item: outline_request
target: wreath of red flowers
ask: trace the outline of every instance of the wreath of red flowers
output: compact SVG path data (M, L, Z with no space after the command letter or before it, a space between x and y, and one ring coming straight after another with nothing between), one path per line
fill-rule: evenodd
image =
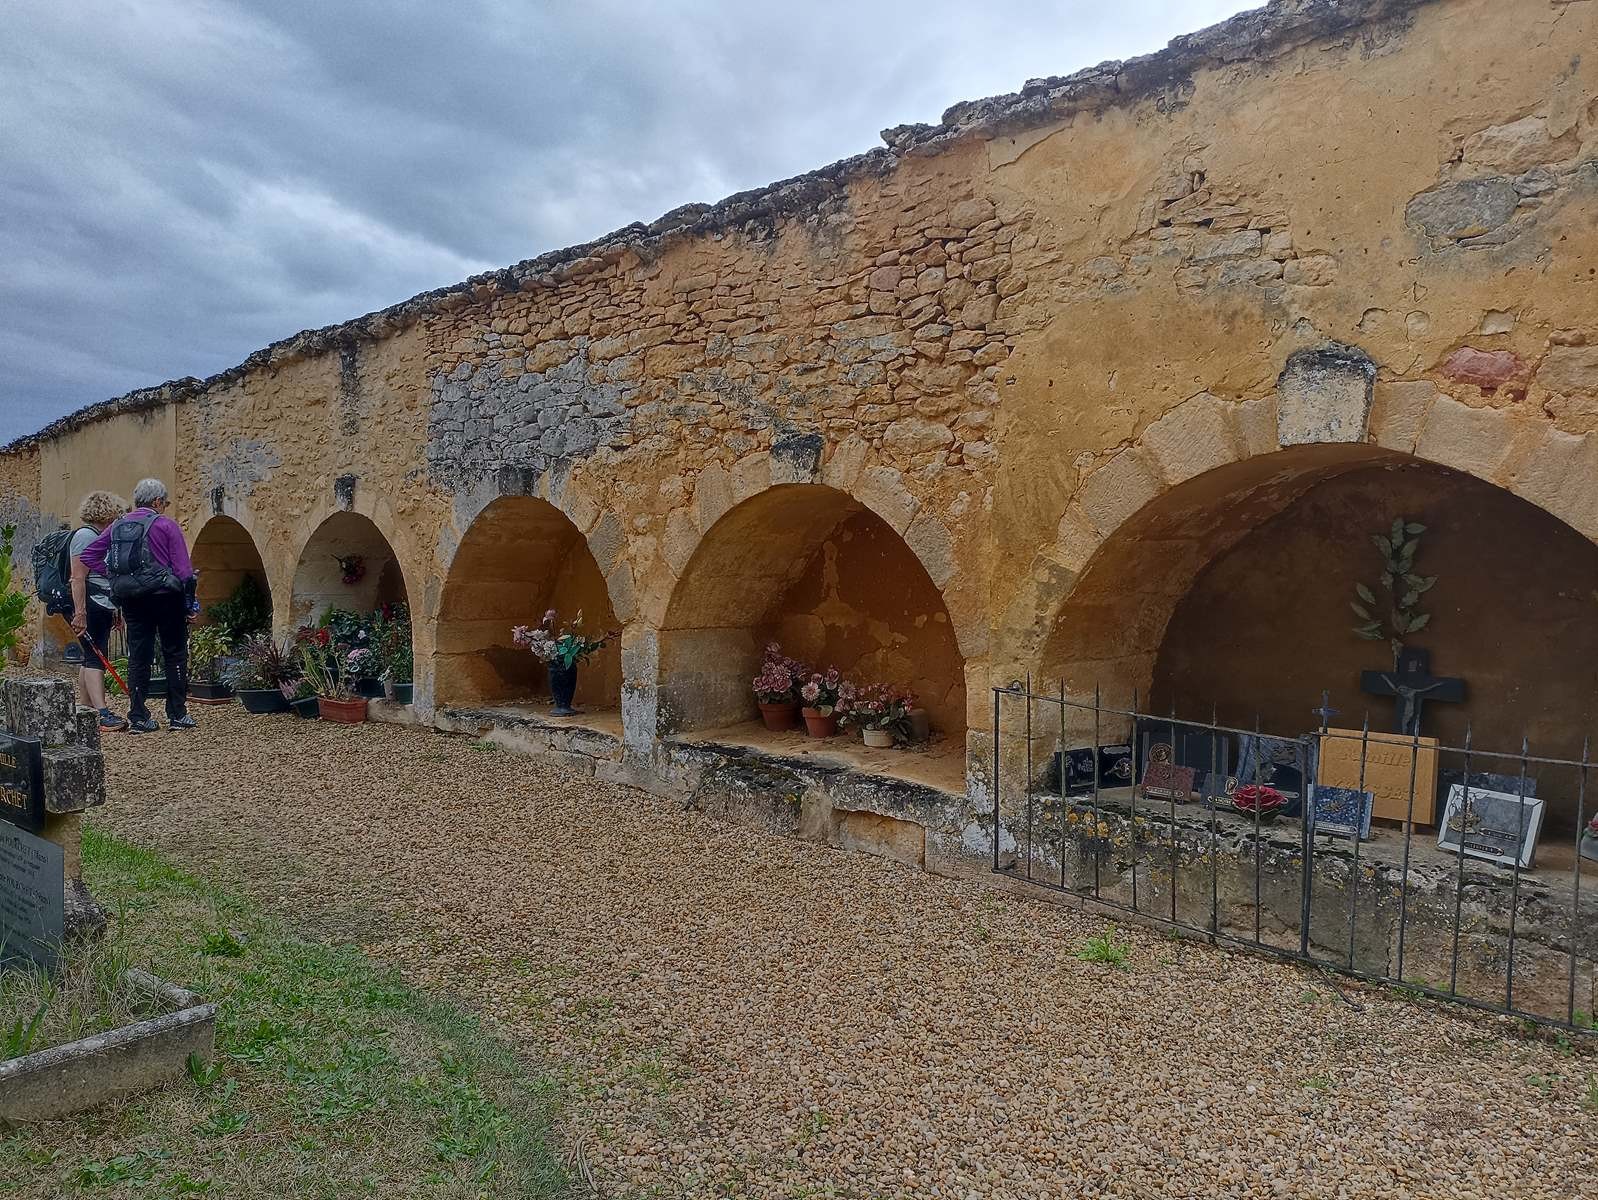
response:
M363 556L356 554L334 555L335 560L339 565L342 581L347 586L352 586L358 583L365 575L365 566Z

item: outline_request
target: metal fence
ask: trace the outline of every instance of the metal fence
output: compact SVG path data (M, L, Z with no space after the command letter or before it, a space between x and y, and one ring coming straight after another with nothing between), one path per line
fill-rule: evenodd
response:
M991 769L994 872L1086 898L1197 936L1538 1023L1591 1032L1598 988L1598 904L1584 903L1582 831L1588 820L1588 747L1575 759L1533 754L1527 741L1512 752L1474 746L1468 728L1462 746L1371 730L1368 714L1358 730L1332 728L1324 694L1317 728L1292 738L1250 729L1141 711L1135 695L1127 708L1033 690L1030 681L994 690ZM1574 832L1559 831L1538 842L1548 799L1575 813ZM1371 819L1384 805L1390 820Z

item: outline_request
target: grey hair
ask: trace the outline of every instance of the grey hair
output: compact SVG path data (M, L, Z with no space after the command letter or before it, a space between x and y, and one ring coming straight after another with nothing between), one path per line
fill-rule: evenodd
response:
M135 507L149 507L156 502L168 499L168 492L166 486L161 480L153 478L146 478L139 481L133 489L132 500Z

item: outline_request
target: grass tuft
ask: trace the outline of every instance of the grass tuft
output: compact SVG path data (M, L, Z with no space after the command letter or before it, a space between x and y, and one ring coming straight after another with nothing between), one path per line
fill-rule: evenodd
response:
M1077 957L1083 961L1108 965L1123 970L1128 969L1131 948L1129 943L1118 940L1116 930L1112 925L1105 933L1089 937L1078 952Z

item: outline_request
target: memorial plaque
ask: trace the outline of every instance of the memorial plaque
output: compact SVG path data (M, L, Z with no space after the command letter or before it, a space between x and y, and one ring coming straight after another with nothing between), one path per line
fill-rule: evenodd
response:
M1532 866L1544 805L1540 799L1456 784L1450 787L1438 839L1440 848L1458 853L1462 845L1464 854L1512 866L1518 860L1522 868Z
M1195 781L1195 768L1180 766L1167 762L1152 761L1145 767L1141 790L1145 797L1187 802L1194 789Z
M55 964L63 937L65 900L64 854L62 847L13 825L0 823L0 962L26 959L50 969Z
M1092 793L1094 786L1095 750L1090 747L1057 752L1052 789L1059 784L1059 770L1064 770L1065 795L1080 795ZM1128 744L1100 746L1097 751L1098 783L1101 790L1128 786L1132 780L1132 747Z
M1311 819L1313 832L1365 840L1369 838L1374 805L1374 793L1348 788L1314 785L1311 791Z
M1404 821L1408 815L1412 765L1414 785L1413 821L1418 825L1435 824L1438 763L1437 739L1422 737L1418 741L1402 735L1372 732L1364 745L1365 755L1363 789L1375 794L1374 817L1386 820ZM1329 729L1320 742L1318 785L1360 790L1362 735L1359 730Z
M40 739L20 737L0 731L0 818L30 831L42 829L45 817L42 748Z

